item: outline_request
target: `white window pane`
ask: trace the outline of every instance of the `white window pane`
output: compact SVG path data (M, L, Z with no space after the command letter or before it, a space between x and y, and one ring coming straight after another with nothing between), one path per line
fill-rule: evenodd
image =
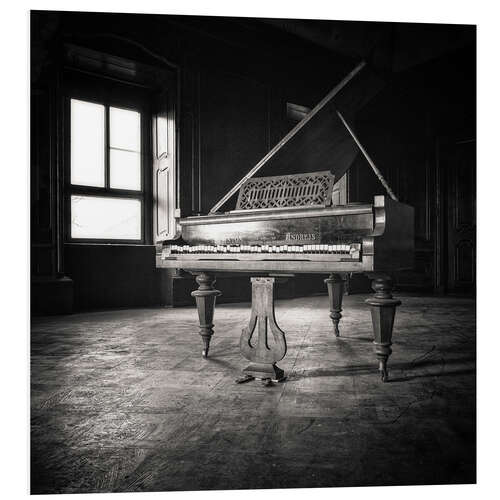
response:
M71 195L71 238L118 239L137 240L141 238L141 201L133 199L111 198L89 196Z
M139 153L120 150L110 149L110 187L113 188L135 190L140 190L141 186L141 166L140 162L141 158Z
M104 144L105 130L105 109L103 105L72 99L71 100L71 184L104 187L104 168L105 148Z
M110 147L115 148L124 149L132 151L140 152L140 113L133 111L112 107L110 107Z

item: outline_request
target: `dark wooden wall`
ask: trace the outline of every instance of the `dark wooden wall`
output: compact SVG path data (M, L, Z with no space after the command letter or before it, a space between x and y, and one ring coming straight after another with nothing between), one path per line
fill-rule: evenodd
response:
M415 210L416 253L414 270L397 274L396 279L399 289L422 291L447 292L473 292L475 288L475 188L476 94L475 47L467 47L396 75L383 91L363 110L363 115L356 120L361 139L400 200L413 206ZM360 201L369 201L375 192L380 191L377 180L364 159L359 156L351 169L350 184L350 198Z
M32 309L34 313L66 312L75 309L146 306L169 303L176 296L181 303L191 284L154 268L154 246L77 245L64 242L63 192L59 176L64 166L61 152L62 134L60 114L62 88L62 47L67 42L164 69L167 60L179 69L179 150L180 206L182 216L205 212L294 125L286 118L286 101L311 107L353 67L356 62L254 20L173 16L32 12L32 94L31 211ZM453 194L447 189L455 173L461 179L475 174L474 154L470 149L475 140L475 51L461 50L394 76L387 87L356 119L358 134L401 199L416 207L417 254L416 271L397 276L399 287L423 291L445 291L456 286L469 291L475 280L469 261L474 252L474 193L454 193L464 184L455 182ZM362 158L357 159L349 180L351 201L368 201L382 190ZM447 213L450 199L467 207L469 224L466 228L468 243L459 235L451 239ZM242 281L227 281L220 284L227 298L246 298ZM303 280L295 289L316 293L324 287L319 277ZM466 140L469 162L456 172L452 161Z

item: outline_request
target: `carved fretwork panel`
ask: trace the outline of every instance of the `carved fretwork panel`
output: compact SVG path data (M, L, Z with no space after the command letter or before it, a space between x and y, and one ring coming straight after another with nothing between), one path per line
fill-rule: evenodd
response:
M304 174L266 177L255 177L247 180L240 189L237 207L239 209L280 208L305 206L310 207L325 207L331 205L331 198L334 181L334 176L327 171Z

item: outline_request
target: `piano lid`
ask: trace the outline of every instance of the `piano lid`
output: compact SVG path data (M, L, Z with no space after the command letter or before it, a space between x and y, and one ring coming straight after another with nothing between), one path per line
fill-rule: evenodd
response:
M336 179L340 179L351 165L359 150L357 146L336 112L338 108L352 123L352 118L383 86L383 80L366 66L366 62L361 62L337 85L272 149L229 191L211 208L210 213L214 213L234 195L244 182L259 172L261 176L312 172L329 169Z

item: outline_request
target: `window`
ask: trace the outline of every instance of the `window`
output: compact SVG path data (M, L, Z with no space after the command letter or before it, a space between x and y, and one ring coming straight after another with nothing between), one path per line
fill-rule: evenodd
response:
M177 144L176 121L177 89L179 84L177 70L172 67L156 67L85 48L67 44L65 48L65 66L62 72L62 85L63 111L60 122L64 140L62 170L64 177L64 230L66 243L104 243L148 245L177 237L178 199L180 185L177 180Z
M143 177L143 117L140 110L77 98L70 98L69 111L70 115L69 172L69 196L68 200L69 216L68 239L72 241L85 240L99 240L144 242L144 216L145 193Z

